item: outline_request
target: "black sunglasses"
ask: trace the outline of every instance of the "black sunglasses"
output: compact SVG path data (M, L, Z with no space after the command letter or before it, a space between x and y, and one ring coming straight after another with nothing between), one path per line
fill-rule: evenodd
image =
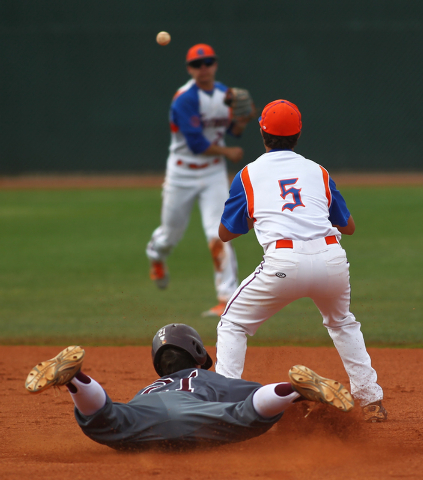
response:
M216 59L214 58L205 58L203 59L199 59L188 63L188 66L193 67L191 68L197 69L201 68L202 65L209 67L216 63Z

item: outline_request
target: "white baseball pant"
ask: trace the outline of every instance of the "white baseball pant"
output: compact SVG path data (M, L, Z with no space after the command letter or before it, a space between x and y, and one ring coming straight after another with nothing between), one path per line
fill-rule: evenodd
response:
M234 250L230 243L223 243L218 236L218 230L222 213L229 189L226 171L222 169L215 173L196 179L187 181L185 186L176 185L166 181L163 187L162 198L161 224L153 233L146 251L148 258L153 261L159 260L164 261L182 238L188 225L192 209L196 201L198 201L202 222L203 229L211 252L214 266L214 282L219 302L227 302L238 286L237 271L237 262Z
M253 336L261 324L285 306L300 298L307 297L311 298L318 308L323 318L323 324L327 329L340 356L350 380L352 394L363 405L383 399L383 391L377 383L377 375L371 364L359 323L349 310L350 298L349 266L345 252L339 244L326 245L325 238L306 241L293 241L293 248L276 248L275 242L268 247L261 263L253 273L243 281L230 300L218 326L217 353L216 372L228 377L240 378L243 372L247 343L246 333Z

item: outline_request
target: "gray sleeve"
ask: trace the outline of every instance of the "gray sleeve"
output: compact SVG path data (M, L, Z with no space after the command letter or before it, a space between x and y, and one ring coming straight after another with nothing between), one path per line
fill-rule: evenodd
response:
M118 449L131 449L135 443L141 447L142 443L161 438L165 438L165 430L160 426L167 422L168 416L164 405L156 395L147 395L142 397L142 402L136 403L132 401L127 404L123 403L113 402L106 393L106 403L104 407L93 415L89 416L84 415L75 408L75 417L82 430L88 437L97 442Z

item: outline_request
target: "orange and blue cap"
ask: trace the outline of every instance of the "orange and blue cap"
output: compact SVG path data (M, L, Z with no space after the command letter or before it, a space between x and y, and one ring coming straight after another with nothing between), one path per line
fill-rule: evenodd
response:
M262 114L258 120L262 130L272 135L279 136L289 136L297 134L301 131L302 127L301 113L296 105L286 100L280 99L267 104L263 109Z
M191 62L195 60L206 58L216 58L216 55L214 50L210 45L204 44L196 44L189 49L186 56L186 61L187 63Z

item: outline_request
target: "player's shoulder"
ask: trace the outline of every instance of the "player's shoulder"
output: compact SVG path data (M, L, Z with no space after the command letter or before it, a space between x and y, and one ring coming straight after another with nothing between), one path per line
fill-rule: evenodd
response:
M320 165L316 162L308 158L293 150L278 150L276 151L271 151L263 155L263 159L268 159L273 154L275 154L277 159L285 160L294 162L296 165L311 169L320 169Z
M206 377L215 378L225 378L223 379L227 378L223 376L222 375L210 370L200 369L199 368L199 372Z
M226 384L228 383L228 378L222 375L210 370L201 369L197 369L197 378L198 378L206 383L210 386L211 385L216 385L214 386Z
M178 89L174 95L172 101L172 105L180 104L186 102L198 101L198 87L193 79L191 79L182 86L178 88Z
M215 81L214 85L215 89L216 89L225 93L228 89L228 87L221 82L217 81Z
M256 168L260 170L263 169L263 163L265 163L269 160L269 156L268 153L264 153L257 157L256 159L249 163L245 166L243 168L239 173L241 174L245 170L249 172L255 170Z
M200 377L200 376L204 378L216 378L220 377L225 378L227 378L213 371L199 368L190 368L186 369L180 370L171 374L165 377L174 378L184 378L188 375L192 374L197 376Z
M308 158L301 154L295 151L292 151L293 157L296 160L304 163L305 164L319 168L321 168L321 164L320 166L319 163L309 158Z
M302 156L300 156L303 170L311 176L313 173L315 177L321 178L325 179L325 182L331 180L329 172L325 167L317 162Z
M254 177L267 178L269 170L270 169L278 171L291 171L295 170L299 174L311 174L313 177L313 172L321 174L321 170L318 164L291 150L271 150L271 151L264 153L244 168L247 168L250 176L253 175Z

